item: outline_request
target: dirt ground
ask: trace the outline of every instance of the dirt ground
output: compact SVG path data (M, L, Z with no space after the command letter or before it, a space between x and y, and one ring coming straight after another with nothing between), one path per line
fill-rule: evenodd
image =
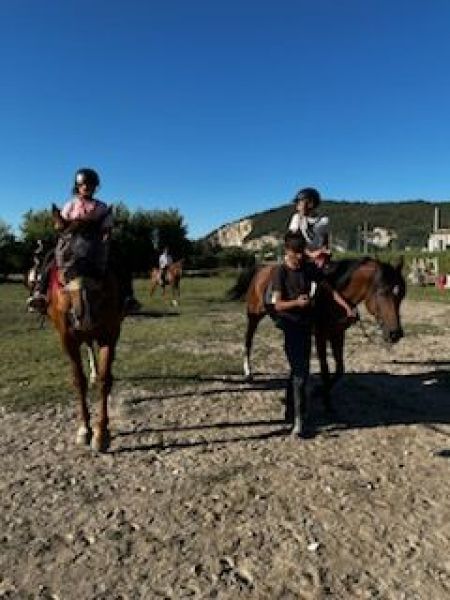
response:
M450 597L450 372L450 305L405 303L403 315L410 334L395 347L387 348L366 338L356 325L349 334L347 346L347 376L334 392L336 414L332 420L325 417L319 398L313 397L317 436L301 443L288 434L281 420L285 365L276 330L267 322L256 341L256 381L246 384L238 377L213 377L160 395L145 389L145 380L132 389L118 380L111 404L113 441L110 453L96 456L75 446L75 406L39 409L26 414L3 411L0 420L1 509L0 520L0 598L104 599L173 598L263 598L274 599L369 598L438 600Z

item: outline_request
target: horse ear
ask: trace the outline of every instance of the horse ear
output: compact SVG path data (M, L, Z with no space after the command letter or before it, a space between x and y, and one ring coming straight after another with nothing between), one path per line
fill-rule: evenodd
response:
M53 203L52 206L52 213L54 228L58 231L64 229L65 223L64 219L62 218L61 213L58 207Z
M394 268L400 272L401 272L404 266L404 258L402 254L401 256L396 259L393 264Z

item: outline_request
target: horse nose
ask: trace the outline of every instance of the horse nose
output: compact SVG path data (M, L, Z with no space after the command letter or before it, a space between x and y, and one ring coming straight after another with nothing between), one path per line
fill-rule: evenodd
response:
M395 343L399 341L404 335L403 329L402 328L398 328L398 329L391 331L389 336L390 338L391 343Z

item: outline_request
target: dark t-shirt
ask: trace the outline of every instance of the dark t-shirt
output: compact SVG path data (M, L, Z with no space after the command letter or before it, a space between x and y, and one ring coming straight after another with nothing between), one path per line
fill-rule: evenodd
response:
M280 292L282 300L292 300L297 299L299 295L303 294L310 295L313 281L318 285L324 278L323 272L316 267L313 263L305 262L297 269L292 269L283 264L278 267L274 274L272 288L272 292ZM310 304L304 308L298 307L285 311L281 311L276 314L280 317L288 320L298 325L311 326L313 315L313 306Z

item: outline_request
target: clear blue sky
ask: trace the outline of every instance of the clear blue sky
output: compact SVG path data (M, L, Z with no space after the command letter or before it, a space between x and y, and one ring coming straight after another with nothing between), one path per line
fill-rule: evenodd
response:
M450 1L444 0L162 0L9 0L0 3L0 113L1 165L0 218L16 228L27 209L38 210L67 199L76 167L92 166L100 172L103 184L98 196L108 202L124 201L131 209L178 208L187 222L190 237L197 237L224 223L287 202L300 186L315 185L326 198L384 200L421 198L439 201L450 197Z

